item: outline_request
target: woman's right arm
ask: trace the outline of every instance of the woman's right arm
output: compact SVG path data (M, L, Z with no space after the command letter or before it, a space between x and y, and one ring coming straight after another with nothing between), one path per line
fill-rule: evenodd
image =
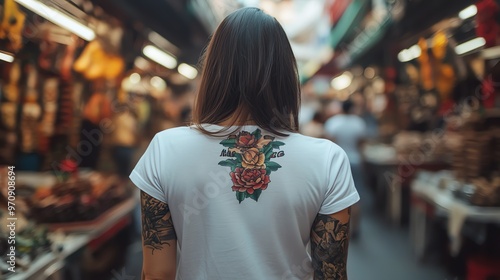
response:
M349 231L350 213L351 209L350 207L336 213L327 215L318 214L312 225L311 232L311 242L312 264L314 271L314 280L330 279L341 280L347 280L347 261L349 237Z
M143 247L143 263L142 280L171 280L175 279L176 271L176 261L177 239L170 211L167 204L154 198L141 190L142 233Z

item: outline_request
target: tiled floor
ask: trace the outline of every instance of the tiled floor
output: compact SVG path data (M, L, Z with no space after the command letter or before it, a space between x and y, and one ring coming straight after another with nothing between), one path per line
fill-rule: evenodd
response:
M366 206L362 214L361 227L362 231L358 239L351 241L348 264L349 278L351 280L453 280L447 277L444 268L432 263L420 263L414 259L411 253L408 230L405 228L398 228L390 225L375 211L368 206ZM141 263L142 261L140 241L138 240L130 246L126 265L123 270L116 271L112 280L120 280L127 279L129 280L140 279Z

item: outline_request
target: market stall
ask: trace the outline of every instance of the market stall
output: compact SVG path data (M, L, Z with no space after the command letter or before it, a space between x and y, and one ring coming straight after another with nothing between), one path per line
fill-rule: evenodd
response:
M2 212L2 217L12 221L15 243L11 242L15 249L15 273L7 268L5 276L11 279L44 279L48 277L47 273L57 273L52 269L71 265L66 259L85 247L91 250L95 250L108 241L119 232L129 226L132 221L131 213L137 203L136 199L130 196L130 186L123 185L116 175L106 175L93 172L84 172L75 177L75 174L58 174L63 177L69 176L64 182L58 182L59 178L50 173L11 171L7 166L1 169L0 181L6 185L14 175L17 179L14 188L15 196L6 192L2 192L2 203L11 202ZM9 249L3 248L2 254L8 257ZM68 184L73 185L63 187Z
M451 259L451 274L470 279L481 279L479 270L487 271L495 265L498 255L485 253L484 248L497 246L491 235L497 233L500 204L498 178L500 171L498 133L500 117L499 72L500 63L498 21L500 2L492 0L431 2L394 1L389 4L375 1L368 10L355 1L348 8L349 13L332 27L332 43L336 55L308 78L304 86L306 102L315 95L321 102L313 101L309 107L323 118L310 121L316 126L339 114L343 114L340 104L346 100L354 103L355 110L349 113L359 117L366 123L366 135L359 144L365 175L364 184L372 191L376 207L393 226L404 227L409 223L413 248L418 258L424 259L430 254L442 254ZM471 227L493 228L484 240L476 242L482 233L462 234ZM477 246L476 250L460 247L462 240L470 241ZM488 259L483 266L468 265L480 259ZM439 238L446 244L438 246L430 241ZM439 236L441 227L446 229L445 237ZM357 22L355 28L345 22Z
M474 192L474 186L459 181L451 172L445 171L441 171L436 173L426 172L420 172L412 183L412 210L410 224L410 231L415 253L417 257L421 258L425 256L425 251L429 249L428 244L428 231L427 226L429 223L426 219L432 219L437 216L447 218L447 224L446 226L448 235L451 241L450 252L454 257L460 252L461 244L464 237L463 233L468 231L462 229L466 226L479 227L478 223L483 225L500 223L500 208L498 202L499 191L491 194L487 194L489 201L496 201L489 205L480 206L484 202L484 198ZM498 178L496 178L492 184L498 184ZM467 222L474 223L468 226Z
M138 207L137 192L128 181L130 169L156 132L189 123L198 74L198 62L209 36L225 16L236 8L257 3L284 25L297 61L302 87L302 105L299 128L302 133L335 141L335 135L327 135L325 124L331 118L344 114L342 106L346 100L353 103L350 113L365 124L363 135L355 141L359 159L364 178L358 186L375 197L375 207L397 231L408 226L416 259L423 260L437 251L463 269L450 269L452 276L473 278L478 275L472 263L487 258L483 265L494 272L500 256L484 248L498 248L494 236L500 229L500 137L500 0L414 1L357 0L341 1L235 1L77 0L3 0L0 5L0 184L8 187L1 191L2 219L15 223L17 245L14 250L1 246L0 279L48 279L71 273L78 280L86 273L92 277L91 265L100 264L97 274L114 269L107 262L92 258L100 249L109 251L108 259L124 252L106 246L135 223L131 212ZM0 240L8 245L13 231L4 227L0 232ZM9 267L9 254L16 257L16 274ZM432 242L435 237L445 241L439 247ZM299 10L300 20L293 16Z
M10 279L46 279L50 277L62 277L65 266L76 266L67 260L77 252L88 246L96 247L111 238L119 231L124 229L131 221L130 213L132 212L137 202L131 198L121 202L93 221L82 224L67 224L65 231L56 231L49 234L48 238L52 240L51 249L41 254L31 261L30 265L24 270L19 270L10 277L6 276ZM77 272L79 271L77 266Z
M156 2L104 3L89 1L43 1L7 0L0 3L0 177L2 189L0 197L1 218L12 223L12 230L5 228L0 229L2 261L0 279L65 279L67 274L72 274L74 279L108 274L123 259L128 244L127 237L138 222L133 216L133 210L138 208L137 191L127 179L137 154L158 131L183 124L189 119L193 85L198 73L192 65L203 45L192 37L207 35L198 21L185 20L187 14L174 10L167 2L163 7L172 17L143 17L148 13L158 11ZM168 25L176 24L192 31L175 32L156 27L164 25L164 19ZM143 19L148 26L132 23L130 18ZM135 6L136 12L130 14L130 8Z

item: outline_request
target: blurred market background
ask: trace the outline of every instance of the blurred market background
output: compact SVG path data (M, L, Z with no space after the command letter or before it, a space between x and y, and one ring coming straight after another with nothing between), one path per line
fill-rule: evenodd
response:
M141 253L137 192L127 179L128 173L155 133L168 128L188 125L200 71L199 58L212 32L227 14L240 7L258 6L282 22L298 62L303 95L300 122L302 134L332 139L340 144L350 142L350 158L358 167L355 175L362 199L359 228L351 241L349 257L349 279L362 280L500 279L500 21L500 0L490 0L84 0L0 0L0 172L1 192L0 279L140 279ZM4 224L9 216L11 175L15 175L16 259L15 273L9 271L10 230Z

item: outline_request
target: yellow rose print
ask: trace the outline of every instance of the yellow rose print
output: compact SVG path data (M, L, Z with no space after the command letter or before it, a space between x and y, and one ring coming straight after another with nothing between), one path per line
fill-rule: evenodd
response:
M242 167L244 168L248 168L257 169L255 168L261 169L265 168L265 163L264 165L265 159L265 155L256 148L251 148L242 153Z

